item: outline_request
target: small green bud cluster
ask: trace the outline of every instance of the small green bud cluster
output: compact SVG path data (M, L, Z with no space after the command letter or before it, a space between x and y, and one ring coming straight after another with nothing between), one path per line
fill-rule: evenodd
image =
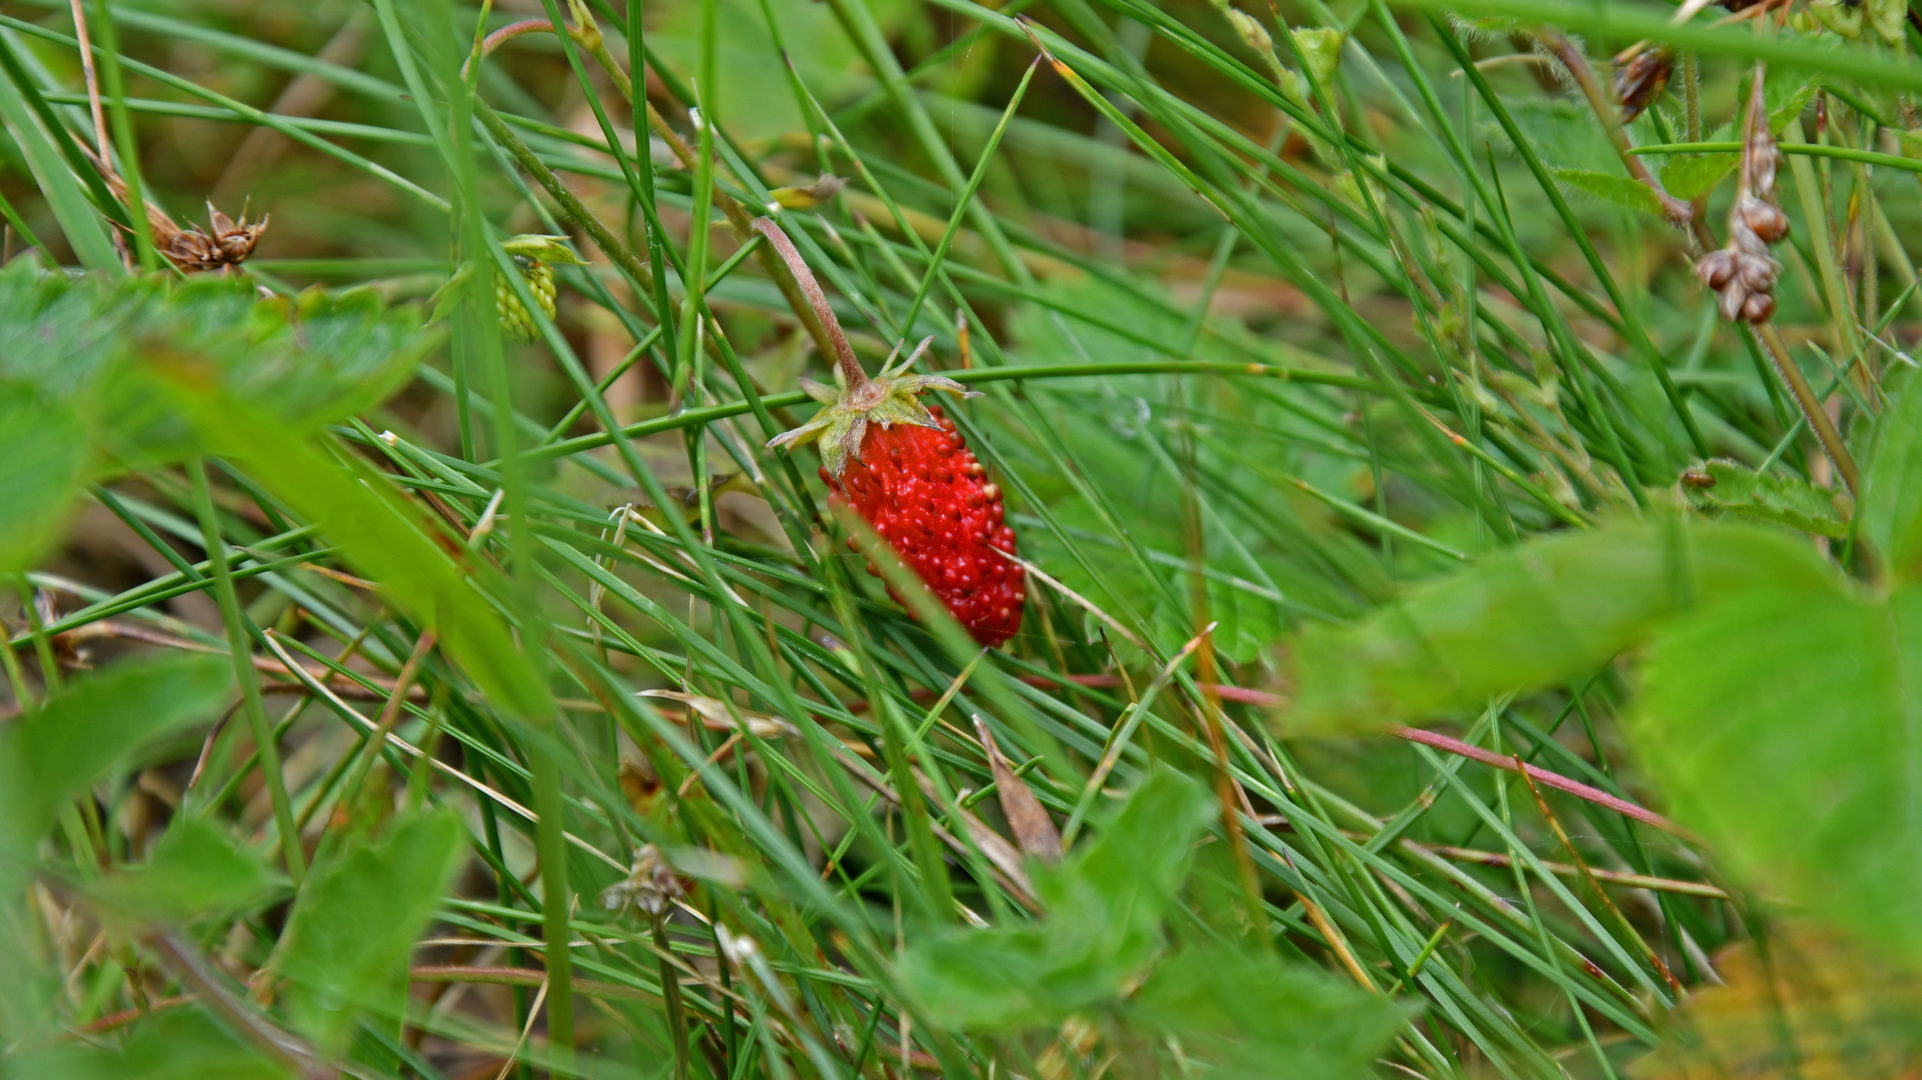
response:
M509 282L497 275L495 283L495 297L500 331L507 340L528 343L538 340L539 332L536 323ZM551 265L531 256L515 254L511 257L541 309L551 321L556 315L556 291L555 276Z

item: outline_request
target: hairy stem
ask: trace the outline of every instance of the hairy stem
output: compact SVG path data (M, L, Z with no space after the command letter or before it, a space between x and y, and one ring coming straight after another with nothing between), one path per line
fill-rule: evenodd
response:
M1542 29L1538 37L1562 63L1579 86L1631 176L1653 192L1661 205L1665 218L1672 224L1689 232L1706 247L1714 247L1713 238L1701 229L1693 207L1669 194L1640 158L1634 154L1625 129L1618 121L1611 101L1580 48L1564 34L1555 29Z
M552 195L567 217L589 234L597 246L645 291L652 292L654 279L650 268L633 254L624 242L598 220L558 177L505 123L491 107L477 99L474 104L476 115L491 134L539 184Z
M835 315L812 273L783 230L768 217L759 217L752 222L752 228L767 239L769 245L778 255L799 285L812 309L823 325L828 328L836 361L846 380L850 392L866 383L868 379Z

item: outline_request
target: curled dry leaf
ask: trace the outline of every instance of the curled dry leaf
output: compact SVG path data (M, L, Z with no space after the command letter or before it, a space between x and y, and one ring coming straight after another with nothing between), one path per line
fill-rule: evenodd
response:
M997 797L1018 843L1025 854L1051 862L1059 859L1062 853L1060 834L1046 810L1021 778L1017 776L998 748L989 729L979 716L974 716L973 722L995 779Z
M1631 1080L1783 1080L1792 1076L1808 1080L1905 1080L1918 1076L1917 1062L1922 1043L1914 1019L1922 1005L1922 979L1896 971L1868 951L1790 923L1773 929L1766 960L1750 942L1722 951L1715 959L1724 983L1692 993L1675 1014L1674 1033L1665 1046L1630 1066Z
M783 209L807 209L828 201L840 192L848 182L846 178L823 173L813 184L804 186L785 186L777 188L770 192L773 204L768 208L771 213Z
M640 696L677 701L688 706L694 715L698 715L707 729L721 731L737 731L745 723L748 732L760 738L780 738L796 733L796 728L786 721L769 715L752 713L730 707L727 703L715 698L661 689L639 691Z

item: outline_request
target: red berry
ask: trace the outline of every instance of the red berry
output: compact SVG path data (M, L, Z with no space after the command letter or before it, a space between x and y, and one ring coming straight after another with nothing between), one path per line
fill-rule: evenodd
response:
M1019 628L1025 599L1023 567L1002 555L1014 553L1013 532L1000 525L1002 510L998 488L980 481L981 469L963 442L958 448L949 438L954 424L933 410L941 429L902 424L887 429L869 425L857 460L850 461L839 479L827 478L836 495L862 516L983 646L994 647L1009 639Z
M924 339L909 357L870 379L862 368L817 283L783 232L766 217L754 224L791 269L835 345L839 389L802 378L802 388L824 406L810 421L769 441L769 447L791 447L807 441L817 441L824 461L821 475L837 497L860 514L983 646L994 647L1010 639L1019 628L1025 597L1023 568L1013 560L1014 534L1005 524L1000 488L984 481L985 472L951 421L918 400L927 389L973 397L962 384L946 377L905 373L934 339ZM880 574L870 557L868 572Z

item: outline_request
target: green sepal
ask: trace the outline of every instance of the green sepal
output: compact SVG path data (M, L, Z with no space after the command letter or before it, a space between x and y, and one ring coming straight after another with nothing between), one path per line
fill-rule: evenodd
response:
M939 424L918 397L928 390L939 390L961 397L979 396L952 379L937 375L883 374L850 390L845 388L835 391L811 379L802 379L802 389L825 406L805 424L774 437L766 444L769 448L790 447L818 440L824 465L830 476L839 479L850 460L860 460L860 448L871 420L886 429L898 424L938 428Z

